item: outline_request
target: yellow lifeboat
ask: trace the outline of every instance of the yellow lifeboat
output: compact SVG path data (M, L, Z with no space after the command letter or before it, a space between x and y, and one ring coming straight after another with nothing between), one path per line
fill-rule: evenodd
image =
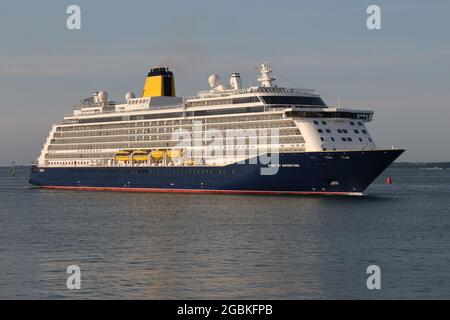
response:
M133 151L127 150L119 150L115 155L114 157L115 161L128 161L130 160L130 156L132 152Z
M164 153L166 152L159 150L154 150L152 151L151 152L151 157L156 160L160 160L164 157Z
M133 161L139 162L143 162L148 161L148 154L149 152L145 150L137 150L133 152L132 157Z
M172 159L181 157L182 155L182 150L171 150L167 152L168 157Z

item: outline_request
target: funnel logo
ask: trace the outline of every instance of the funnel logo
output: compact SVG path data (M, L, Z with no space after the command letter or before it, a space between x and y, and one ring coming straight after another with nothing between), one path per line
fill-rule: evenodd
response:
M71 5L67 7L66 12L69 15L66 21L66 25L67 29L72 30L80 30L81 28L81 10L79 6L77 5Z

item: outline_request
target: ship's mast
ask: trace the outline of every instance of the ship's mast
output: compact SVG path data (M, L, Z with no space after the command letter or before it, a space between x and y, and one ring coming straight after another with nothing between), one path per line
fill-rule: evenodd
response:
M260 78L258 78L259 83L260 82L262 87L273 87L273 83L276 79L273 77L271 65L269 61L263 61L256 69L261 73Z

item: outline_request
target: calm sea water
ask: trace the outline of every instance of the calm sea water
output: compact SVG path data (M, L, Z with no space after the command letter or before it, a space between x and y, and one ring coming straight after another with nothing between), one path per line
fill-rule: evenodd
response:
M66 299L71 298L182 299L212 298L237 299L370 298L450 298L450 170L388 170L368 190L369 196L360 197L274 196L144 194L99 192L50 191L31 188L27 183L28 172L20 169L13 178L8 168L0 169L0 298ZM74 264L81 268L82 290L69 291L66 287L66 267ZM381 267L381 290L369 291L366 286L366 267L372 263ZM394 183L388 186L383 182L390 175Z

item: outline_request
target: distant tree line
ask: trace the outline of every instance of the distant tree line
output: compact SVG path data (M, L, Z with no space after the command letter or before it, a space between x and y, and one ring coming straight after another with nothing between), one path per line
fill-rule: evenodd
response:
M390 166L391 168L406 169L450 169L450 162L395 162Z

